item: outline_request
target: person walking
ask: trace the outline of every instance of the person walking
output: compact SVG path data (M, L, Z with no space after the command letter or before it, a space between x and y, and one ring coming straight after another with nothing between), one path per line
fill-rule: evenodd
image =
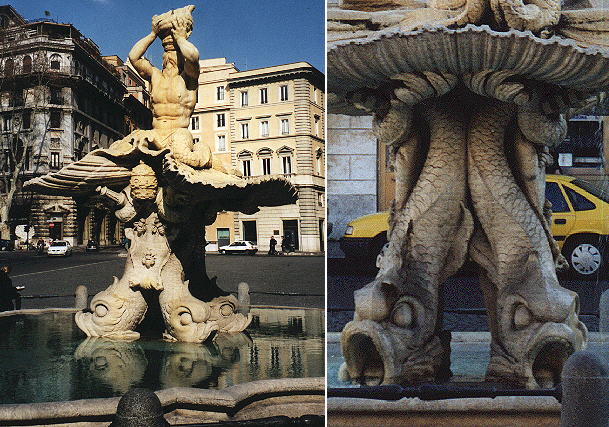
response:
M268 254L269 255L273 256L278 254L276 248L277 242L273 235L270 239L270 248Z
M17 310L21 310L21 299L20 295L12 285L12 281L9 276L10 268L8 264L5 263L0 265L0 311Z

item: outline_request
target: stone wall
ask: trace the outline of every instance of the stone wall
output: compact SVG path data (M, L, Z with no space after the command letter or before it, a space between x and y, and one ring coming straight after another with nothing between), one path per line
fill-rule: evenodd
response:
M377 145L376 140L371 130L372 124L372 117L362 116L350 116L330 114L328 120L327 167L328 221L332 226L332 232L329 236L330 239L337 239L341 237L348 222L363 215L377 212Z

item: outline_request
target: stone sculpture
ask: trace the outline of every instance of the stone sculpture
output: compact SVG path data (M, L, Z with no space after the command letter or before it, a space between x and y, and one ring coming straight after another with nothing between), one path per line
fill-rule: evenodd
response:
M252 317L240 313L237 299L221 290L205 271L204 248L204 226L213 223L219 210L255 213L259 206L272 206L295 203L295 191L287 181L278 178L246 180L234 173L229 173L215 159L205 142L194 143L188 126L196 101L199 71L199 55L197 49L187 40L192 30L192 5L152 17L152 32L135 44L128 57L140 76L149 81L153 106L153 130L137 130L105 149L94 150L79 161L73 163L56 172L28 181L25 186L30 190L51 194L86 196L96 192L109 203L115 205L117 218L125 224L125 235L131 242L123 276L106 289L93 297L89 309L77 313L75 319L78 326L90 337L107 337L123 339L137 339L140 334L136 330L151 305L160 308L165 327L164 339L202 343L214 331L234 333L245 330ZM161 39L164 49L162 70L156 69L142 56L157 37Z
M366 0L344 0L340 8L329 9L328 79L330 112L354 115L373 114L376 137L391 148L396 184L388 234L389 241L374 282L355 292L355 316L342 332L341 345L345 361L340 372L343 379L369 383L404 383L432 381L443 375L450 349L441 338L440 287L469 257L480 266L480 282L487 308L492 339L487 379L531 387L551 387L559 381L562 366L569 354L585 346L587 330L578 319L578 295L559 286L555 269L565 263L549 230L551 209L545 198L545 169L550 149L566 136L566 116L609 87L609 53L602 48L609 45L609 11L586 8L585 2L573 2L566 11L556 1L480 0L417 2L413 0L376 1Z

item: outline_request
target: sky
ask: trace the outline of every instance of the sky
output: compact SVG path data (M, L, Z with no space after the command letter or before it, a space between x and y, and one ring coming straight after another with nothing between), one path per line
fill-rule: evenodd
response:
M234 62L238 69L245 70L301 61L308 62L319 70L325 73L325 24L324 13L326 0L107 0L8 0L10 4L26 19L30 20L45 17L45 11L50 12L50 18L58 22L73 24L83 35L93 40L100 48L102 55L117 55L125 61L132 45L151 31L151 16L193 3L196 7L193 13L194 29L190 41L198 48L201 59L225 57L228 62ZM162 47L158 39L145 55L157 66L161 66Z

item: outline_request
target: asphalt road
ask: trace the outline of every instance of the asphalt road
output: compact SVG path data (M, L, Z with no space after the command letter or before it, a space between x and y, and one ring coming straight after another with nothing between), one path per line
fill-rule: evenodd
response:
M486 315L479 313L479 309L484 307L476 273L471 271L465 271L450 279L444 285L443 291L444 315L444 329L459 331L488 331ZM328 259L328 331L340 331L347 322L352 320L354 307L353 292L362 287L373 280L376 271L359 267L351 261L343 258ZM603 291L609 288L609 281L607 277L595 277L589 280L576 280L568 275L560 275L559 279L562 286L577 292L580 298L580 316L590 331L598 331L598 308L600 296Z
M218 276L218 283L223 290L236 292L238 283L244 281L249 284L252 304L324 308L325 303L324 256L292 256L270 257L264 255L252 256L208 254L206 260L209 277ZM117 249L94 253L74 252L72 256L64 258L49 258L45 256L37 256L32 252L0 252L0 259L8 260L11 265L11 275L14 285L22 285L26 287L22 293L22 308L69 307L74 305L74 291L77 285L83 284L87 286L90 298L113 282L112 276L121 276L126 259L126 251ZM280 296L259 294L255 292L280 292L306 294L306 296ZM26 298L33 295L64 295L64 297L42 298Z

